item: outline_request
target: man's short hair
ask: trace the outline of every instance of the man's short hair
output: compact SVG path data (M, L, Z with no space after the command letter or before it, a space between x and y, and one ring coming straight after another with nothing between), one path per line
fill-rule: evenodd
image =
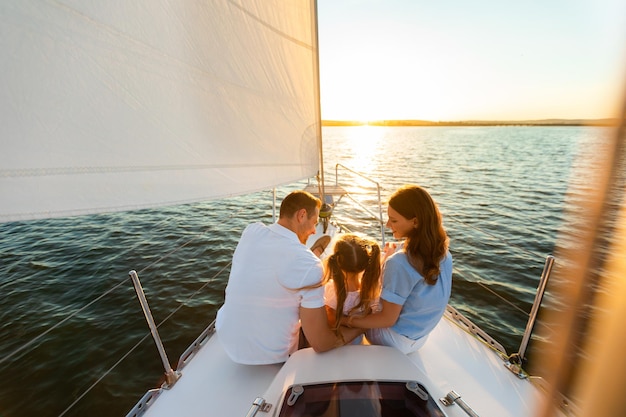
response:
M298 211L305 208L309 217L316 214L315 209L321 207L321 200L306 191L298 190L290 193L282 201L279 214L280 218L288 218L293 216Z

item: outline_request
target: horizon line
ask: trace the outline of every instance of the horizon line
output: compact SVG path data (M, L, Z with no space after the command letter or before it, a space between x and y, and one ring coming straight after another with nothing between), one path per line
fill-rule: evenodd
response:
M469 120L447 121L434 121L414 119L386 119L362 121L363 120L348 120L322 119L322 126L491 126L514 125L545 126L616 126L620 123L618 118L580 119L571 119L550 118L546 119L508 120Z

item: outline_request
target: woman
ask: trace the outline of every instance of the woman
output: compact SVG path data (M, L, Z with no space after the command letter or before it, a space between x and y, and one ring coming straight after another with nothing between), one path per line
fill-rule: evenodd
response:
M397 248L391 244L385 248L386 260L383 267L383 289L380 297L382 306L381 312L359 317L350 316L341 321L347 326L367 329L366 338L373 344L394 346L406 354L416 351L423 345L428 335L442 317L450 297L452 278L452 258L448 250L448 238L442 224L442 218L437 206L426 190L419 186L407 185L396 191L388 201L388 221L386 225L393 231L394 238L405 240Z

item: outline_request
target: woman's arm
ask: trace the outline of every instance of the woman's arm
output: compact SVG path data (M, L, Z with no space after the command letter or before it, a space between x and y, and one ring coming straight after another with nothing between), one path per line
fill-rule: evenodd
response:
M395 324L400 314L402 307L402 305L391 303L381 298L382 307L382 311L364 316L360 317L358 316L342 317L342 324L349 327L366 329L377 328L383 328L390 327Z

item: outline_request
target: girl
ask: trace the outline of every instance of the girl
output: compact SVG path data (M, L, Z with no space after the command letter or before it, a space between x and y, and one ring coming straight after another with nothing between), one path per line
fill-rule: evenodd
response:
M380 275L381 271L380 256L380 247L375 241L362 238L353 234L342 234L335 240L333 251L324 261L325 300L330 326L337 332L344 316L350 316L354 314L366 315L372 312L377 304L380 288Z

